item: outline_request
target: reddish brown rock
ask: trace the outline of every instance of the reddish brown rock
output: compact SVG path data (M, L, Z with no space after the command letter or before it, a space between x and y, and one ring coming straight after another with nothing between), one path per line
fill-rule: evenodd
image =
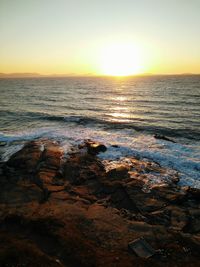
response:
M128 166L121 165L119 166L115 167L117 168L110 169L107 173L107 177L114 180L124 179L129 177L129 173L128 173L130 169Z
M95 155L96 155L101 152L105 152L107 149L105 145L101 143L92 141L91 140L87 140L86 142L85 140L85 145L87 148L87 150L88 154Z
M9 167L13 168L16 170L26 171L29 173L34 172L36 168L42 154L43 146L42 142L38 141L32 141L24 145L22 150L19 151L13 155L11 157L7 163L6 165Z
M103 266L115 267L174 266L181 267L186 266L193 267L199 265L200 245L199 191L188 188L182 188L176 185L178 179L164 180L153 186L149 181L152 172L165 176L167 170L155 163L134 159L129 160L129 165L119 163L120 166L107 171L101 161L96 157L96 153L84 152L84 145L64 159L64 153L58 142L42 139L28 143L18 152L11 157L9 161L2 165L0 175L0 266L31 266L99 267ZM128 249L128 244L134 240L141 237L145 238L147 242L157 253L148 259L141 258Z

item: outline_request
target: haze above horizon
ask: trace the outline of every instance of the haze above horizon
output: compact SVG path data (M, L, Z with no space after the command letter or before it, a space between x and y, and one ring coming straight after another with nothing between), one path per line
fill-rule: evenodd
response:
M143 0L139 1L133 0L101 0L59 0L55 1L47 0L20 0L12 1L0 0L0 40L1 44L0 57L0 73L39 73L43 75L61 74L66 75L103 75L124 76L144 73L159 74L165 74L200 73L200 37L199 33L200 21L200 0L194 0L167 0Z

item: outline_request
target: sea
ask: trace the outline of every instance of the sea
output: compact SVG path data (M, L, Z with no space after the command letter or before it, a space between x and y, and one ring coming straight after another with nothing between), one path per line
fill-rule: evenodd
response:
M154 161L167 168L173 169L180 175L180 185L188 185L192 187L200 188L200 75L176 75L174 76L149 76L127 77L59 77L19 78L0 78L0 161L5 161L23 146L26 141L41 138L50 138L59 141L63 146L66 152L73 146L82 142L87 139L103 142L108 148L106 152L99 155L103 160L121 160L126 157L136 157L141 159ZM155 134L164 136L173 141L155 138Z

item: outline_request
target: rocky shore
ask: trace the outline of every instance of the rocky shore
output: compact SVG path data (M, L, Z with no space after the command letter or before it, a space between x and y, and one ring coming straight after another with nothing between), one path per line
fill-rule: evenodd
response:
M104 145L88 140L66 153L58 142L46 139L41 139L26 143L22 149L10 157L7 162L1 163L0 174L0 266L15 267L57 267L61 266L72 267L88 267L105 266L111 267L152 266L186 267L199 266L200 254L200 190L187 187L180 187L178 175L174 172L168 175L168 171L157 163L135 158L129 158L123 162L110 162L106 164L98 156L99 152L103 153L107 150ZM156 175L162 178L159 183L153 183L151 179Z

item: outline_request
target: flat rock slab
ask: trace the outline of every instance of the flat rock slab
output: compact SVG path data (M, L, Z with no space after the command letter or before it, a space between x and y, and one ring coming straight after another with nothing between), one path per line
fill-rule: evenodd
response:
M140 238L138 239L137 239L129 243L129 245L128 245L130 249L134 251L139 257L147 259L148 258L154 255L156 252L144 238Z

